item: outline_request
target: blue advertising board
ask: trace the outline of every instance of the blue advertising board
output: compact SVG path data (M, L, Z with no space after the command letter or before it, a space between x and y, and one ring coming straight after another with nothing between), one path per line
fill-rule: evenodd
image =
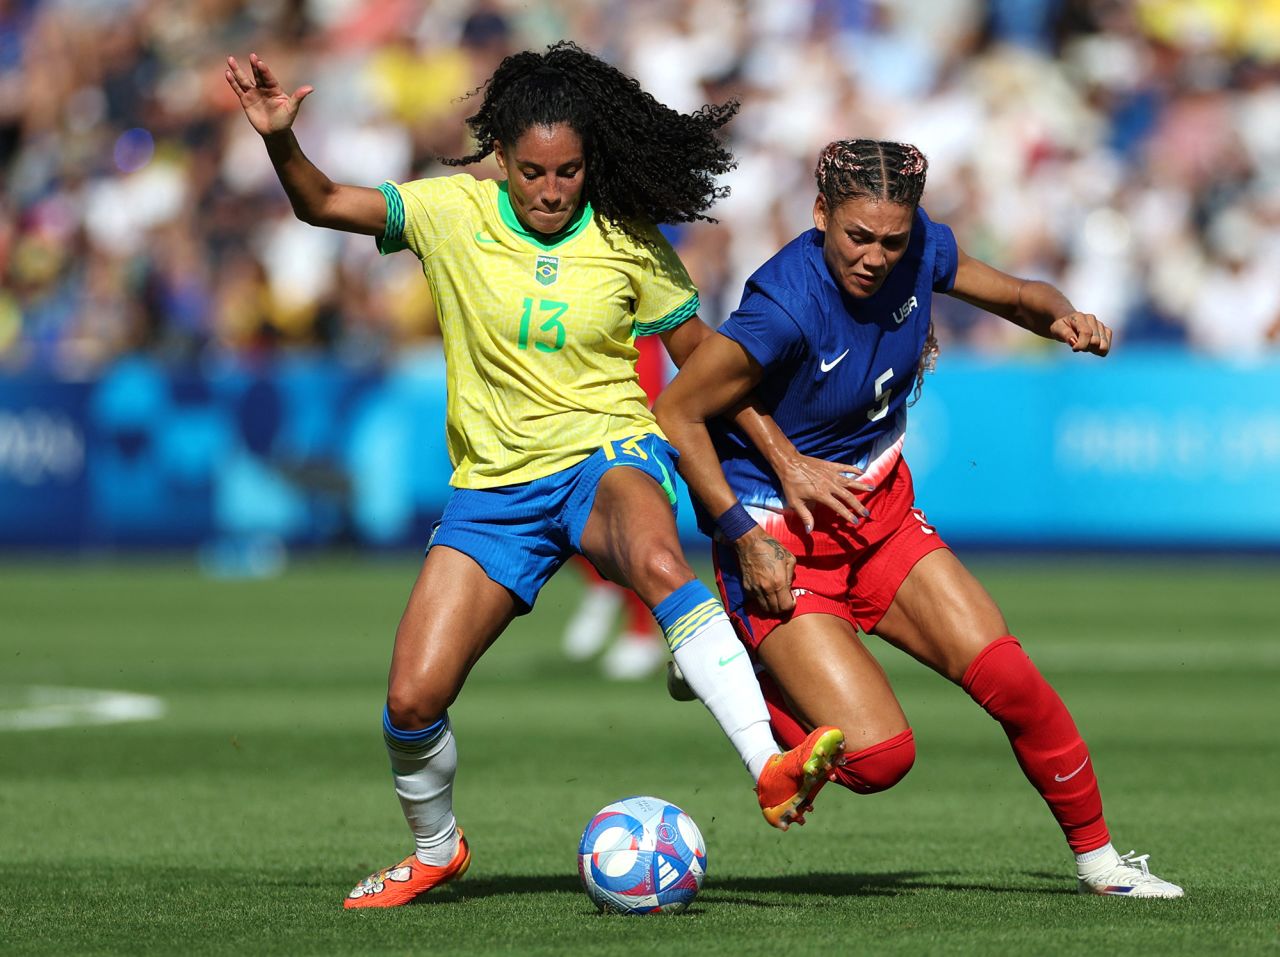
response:
M450 468L445 448L443 359L429 349L370 372L319 357L291 356L269 363L229 363L201 370L174 370L145 358L123 359L90 384L0 377L0 546L199 545L260 536L292 546L355 544L379 547L420 547L447 500ZM1280 550L1280 361L1235 366L1178 353L995 361L948 351L911 412L905 453L916 480L918 503L950 543L1001 548L1240 548ZM682 492L681 532L698 542L686 493Z
M74 545L86 540L87 503L85 409L90 390L86 385L27 378L0 379L0 543L40 545Z
M1280 548L1280 362L1235 366L1181 354L1097 358L1082 356L1049 362L987 362L971 357L945 357L911 415L905 454L916 478L918 502L947 539L996 546L1145 547L1219 547Z

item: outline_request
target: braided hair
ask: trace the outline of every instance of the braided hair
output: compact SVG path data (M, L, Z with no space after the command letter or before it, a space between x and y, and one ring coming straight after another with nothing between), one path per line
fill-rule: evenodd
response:
M821 152L815 170L817 186L830 211L852 198L867 198L879 202L889 202L915 209L922 198L929 164L923 153L914 145L896 142L864 139L852 139L830 142ZM922 392L924 373L934 371L940 350L931 319L918 367L911 402L915 402Z
M925 185L928 163L922 152L914 145L888 141L853 139L830 142L820 154L815 173L818 188L831 210L851 198L862 197L899 204L913 209L919 204Z
M588 165L584 197L609 225L644 243L644 225L712 219L704 211L729 190L715 185L714 178L737 165L715 134L738 110L737 102L706 106L688 115L662 105L640 87L637 81L569 41L552 44L545 53L526 51L506 57L485 84L468 96L484 91L480 109L466 121L477 143L476 151L463 157L443 159L447 165L459 166L477 162L492 152L494 143L513 144L530 126L566 123L582 138Z

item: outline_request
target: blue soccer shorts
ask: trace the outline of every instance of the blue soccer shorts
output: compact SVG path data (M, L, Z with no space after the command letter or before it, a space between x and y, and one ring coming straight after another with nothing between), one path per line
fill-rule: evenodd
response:
M489 578L513 592L525 606L524 613L531 609L541 588L572 554L581 552L581 539L603 475L612 467L634 467L651 476L664 489L675 515L677 498L674 482L678 452L660 436L649 434L607 443L577 465L530 482L487 489L454 489L427 546L444 545L464 553L479 564Z

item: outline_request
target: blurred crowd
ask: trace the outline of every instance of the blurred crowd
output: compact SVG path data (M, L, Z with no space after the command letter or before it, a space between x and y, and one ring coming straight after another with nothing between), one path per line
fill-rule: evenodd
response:
M1280 0L611 0L0 0L0 372L36 370L87 378L121 353L140 350L181 363L310 347L372 364L436 333L433 311L417 261L409 254L380 258L372 241L306 226L294 220L262 147L222 76L226 54L260 53L289 89L313 84L296 129L303 148L334 180L367 185L439 174L438 157L469 151L463 120L477 105L467 99L506 54L569 37L636 76L658 99L683 110L734 97L742 108L727 132L740 165L727 179L732 195L713 210L721 221L671 231L703 294L705 319L715 325L735 306L745 276L810 222L815 154L830 139L858 136L914 141L931 160L925 204L933 218L953 224L963 249L1018 275L1049 279L1117 329L1124 347L1174 343L1223 357L1251 356L1280 344ZM1005 324L946 297L935 311L940 341L1000 354L1043 347Z

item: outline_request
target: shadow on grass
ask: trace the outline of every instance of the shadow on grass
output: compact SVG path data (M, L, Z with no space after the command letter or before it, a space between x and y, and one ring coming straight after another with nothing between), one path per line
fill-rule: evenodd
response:
M934 871L904 871L869 874L845 873L815 873L784 877L731 877L713 881L704 889L702 897L709 901L778 906L736 895L760 893L840 897L890 897L922 891L940 891L1024 894L1075 894L1074 882L1066 882L1061 874L1025 873L1029 881L1016 883L981 883L949 878L953 875L961 877L960 872Z
M815 873L787 876L735 876L710 879L699 897L699 903L715 903L764 908L790 906L789 897L890 897L924 891L1005 893L1016 894L1075 894L1074 883L1064 880L1063 875L1043 872L1025 872L1022 881L1016 884L980 883L949 878L960 876L959 872L902 871L871 874L841 873ZM579 879L571 875L508 875L493 878L472 877L450 886L448 894L433 896L433 900L443 902L449 898L461 902L471 899L526 894L581 894ZM781 894L784 899L764 899Z

